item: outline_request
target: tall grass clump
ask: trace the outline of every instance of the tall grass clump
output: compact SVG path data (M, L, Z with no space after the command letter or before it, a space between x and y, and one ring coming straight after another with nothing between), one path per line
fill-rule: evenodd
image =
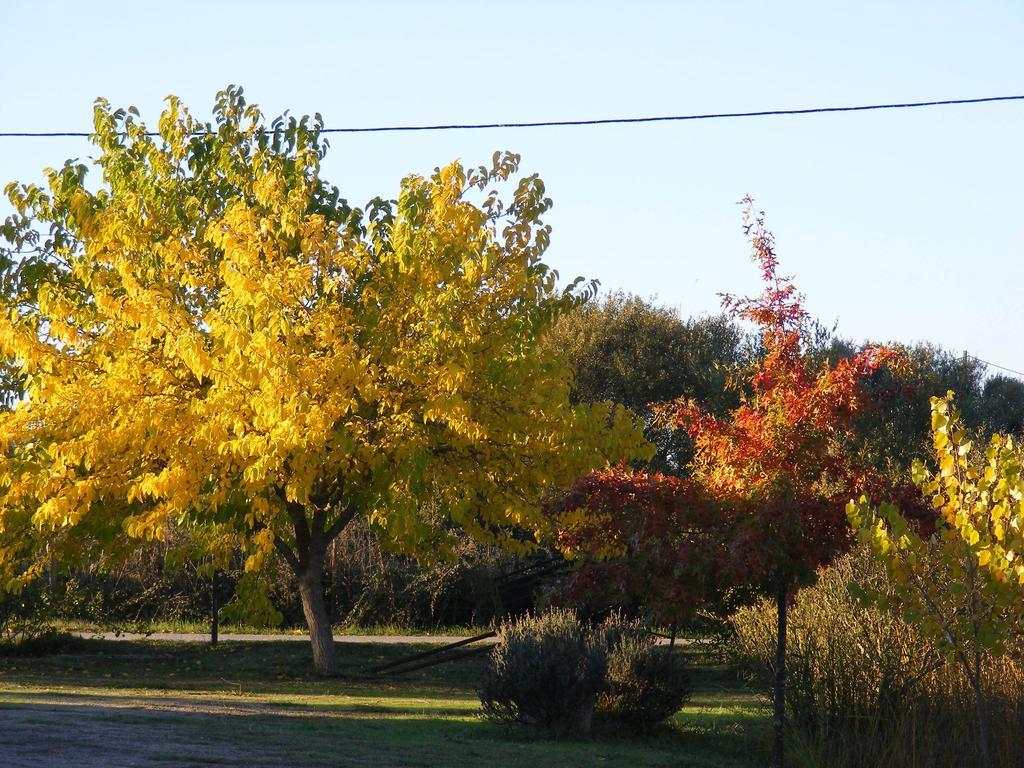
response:
M893 768L959 768L976 765L978 753L973 690L957 664L946 662L931 644L897 615L859 605L847 590L851 582L887 589L884 569L866 552L856 551L821 572L818 584L799 592L790 614L790 652L787 667L786 711L791 737L793 765L808 768L861 768L866 765ZM993 765L1010 768L1024 765L1020 736L1024 728L1024 657L1013 653L987 660L983 705L990 723ZM733 618L731 651L735 663L770 690L774 675L775 609L769 600L739 611Z

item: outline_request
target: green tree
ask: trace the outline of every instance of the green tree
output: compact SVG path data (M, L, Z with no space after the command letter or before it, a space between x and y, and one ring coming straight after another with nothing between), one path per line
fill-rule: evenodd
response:
M982 393L980 421L986 432L1021 435L1024 431L1024 382L1019 378L999 374L988 378L984 383Z
M914 461L926 458L929 453L930 439L928 428L931 398L944 395L949 390L957 391L962 420L968 429L994 433L1019 433L1024 425L1024 381L1000 375L985 378L985 365L972 357L954 353L934 344L919 343L914 345L892 344L908 361L898 370L884 369L877 372L864 384L873 391L872 407L855 419L852 450L859 451L864 461L894 476L905 476ZM862 348L844 340L832 340L822 353L831 363Z
M565 352L575 371L572 395L574 402L594 402L607 400L627 406L644 419L646 436L658 449L649 466L656 471L679 473L689 459L692 443L684 433L655 427L649 405L686 396L707 404L717 414L739 403L739 394L729 386L730 371L750 361L755 345L729 317L722 315L682 319L676 310L618 291L599 301L585 303L560 318L545 338L545 344Z

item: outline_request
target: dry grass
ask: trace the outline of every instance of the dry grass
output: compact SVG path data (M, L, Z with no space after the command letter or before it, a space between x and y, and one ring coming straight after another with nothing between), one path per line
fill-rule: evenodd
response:
M858 768L883 765L889 768L961 768L978 763L974 697L966 678L956 664L946 664L914 630L895 616L858 606L846 590L850 581L881 580L882 574L865 555L854 554L824 572L818 585L801 592L790 614L787 702L792 764L809 768ZM986 674L984 706L989 724L994 765L1008 768L1024 764L1018 740L1024 726L1024 663L1010 656L990 660ZM763 603L734 616L735 660L769 691L774 657L775 611L769 603Z

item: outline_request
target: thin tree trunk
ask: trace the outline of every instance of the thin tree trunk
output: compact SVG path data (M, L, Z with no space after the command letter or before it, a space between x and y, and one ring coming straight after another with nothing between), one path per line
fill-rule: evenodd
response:
M981 684L981 652L975 651L975 663L974 674L970 675L975 701L979 746L982 768L991 768L987 722L984 712Z
M50 596L55 596L56 590L56 576L54 566L54 556L50 549L49 542L46 546L47 558L47 564L46 569L47 577L46 581Z
M594 703L590 701L581 705L577 713L577 720L576 724L577 733L585 736L590 734L592 730Z
M219 599L217 583L217 571L215 567L211 575L210 594L210 641L212 646L216 646L218 642L219 618Z
M978 733L982 768L991 768L991 761L989 749L987 726L986 719L983 712L982 699L980 691L975 690L975 699Z
M970 571L972 589L971 594L972 628L974 650L973 659L973 670L969 659L964 652L960 651L960 659L973 690L975 702L979 749L982 768L991 768L987 727L982 698L982 654L979 647L981 624L979 617L979 601L978 568L972 554L968 554L969 561L972 565Z
M337 578L337 539L333 539L329 545L330 556L329 561L330 598L329 611L329 615L332 622L339 618L339 608Z
M298 578L300 595L304 614L310 635L315 671L321 675L334 675L337 671L337 661L331 623L325 603L320 562L309 566Z
M777 642L775 664L775 679L773 695L773 747L771 764L772 768L783 768L784 764L785 691L787 623L787 605L788 589L784 583L779 588L776 595L777 603Z

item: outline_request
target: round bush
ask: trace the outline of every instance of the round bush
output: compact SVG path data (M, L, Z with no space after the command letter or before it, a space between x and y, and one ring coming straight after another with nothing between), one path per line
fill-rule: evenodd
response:
M558 735L590 732L595 697L604 684L606 664L606 647L578 618L572 610L558 609L538 616L530 615L502 625L498 632L498 640L481 684L480 696L485 715L493 719L530 723L549 729Z
M479 692L485 714L492 719L530 723L546 728L560 735L589 732L596 707L602 722L617 722L644 730L674 714L689 697L689 680L682 657L656 645L655 639L641 624L614 614L595 629L580 622L574 611L559 608L539 616L527 616L502 626Z
M670 648L658 646L650 636L627 635L616 645L609 648L605 690L598 697L596 704L598 714L603 718L615 720L635 729L645 730L675 714L690 697L691 689L688 671L683 657Z

